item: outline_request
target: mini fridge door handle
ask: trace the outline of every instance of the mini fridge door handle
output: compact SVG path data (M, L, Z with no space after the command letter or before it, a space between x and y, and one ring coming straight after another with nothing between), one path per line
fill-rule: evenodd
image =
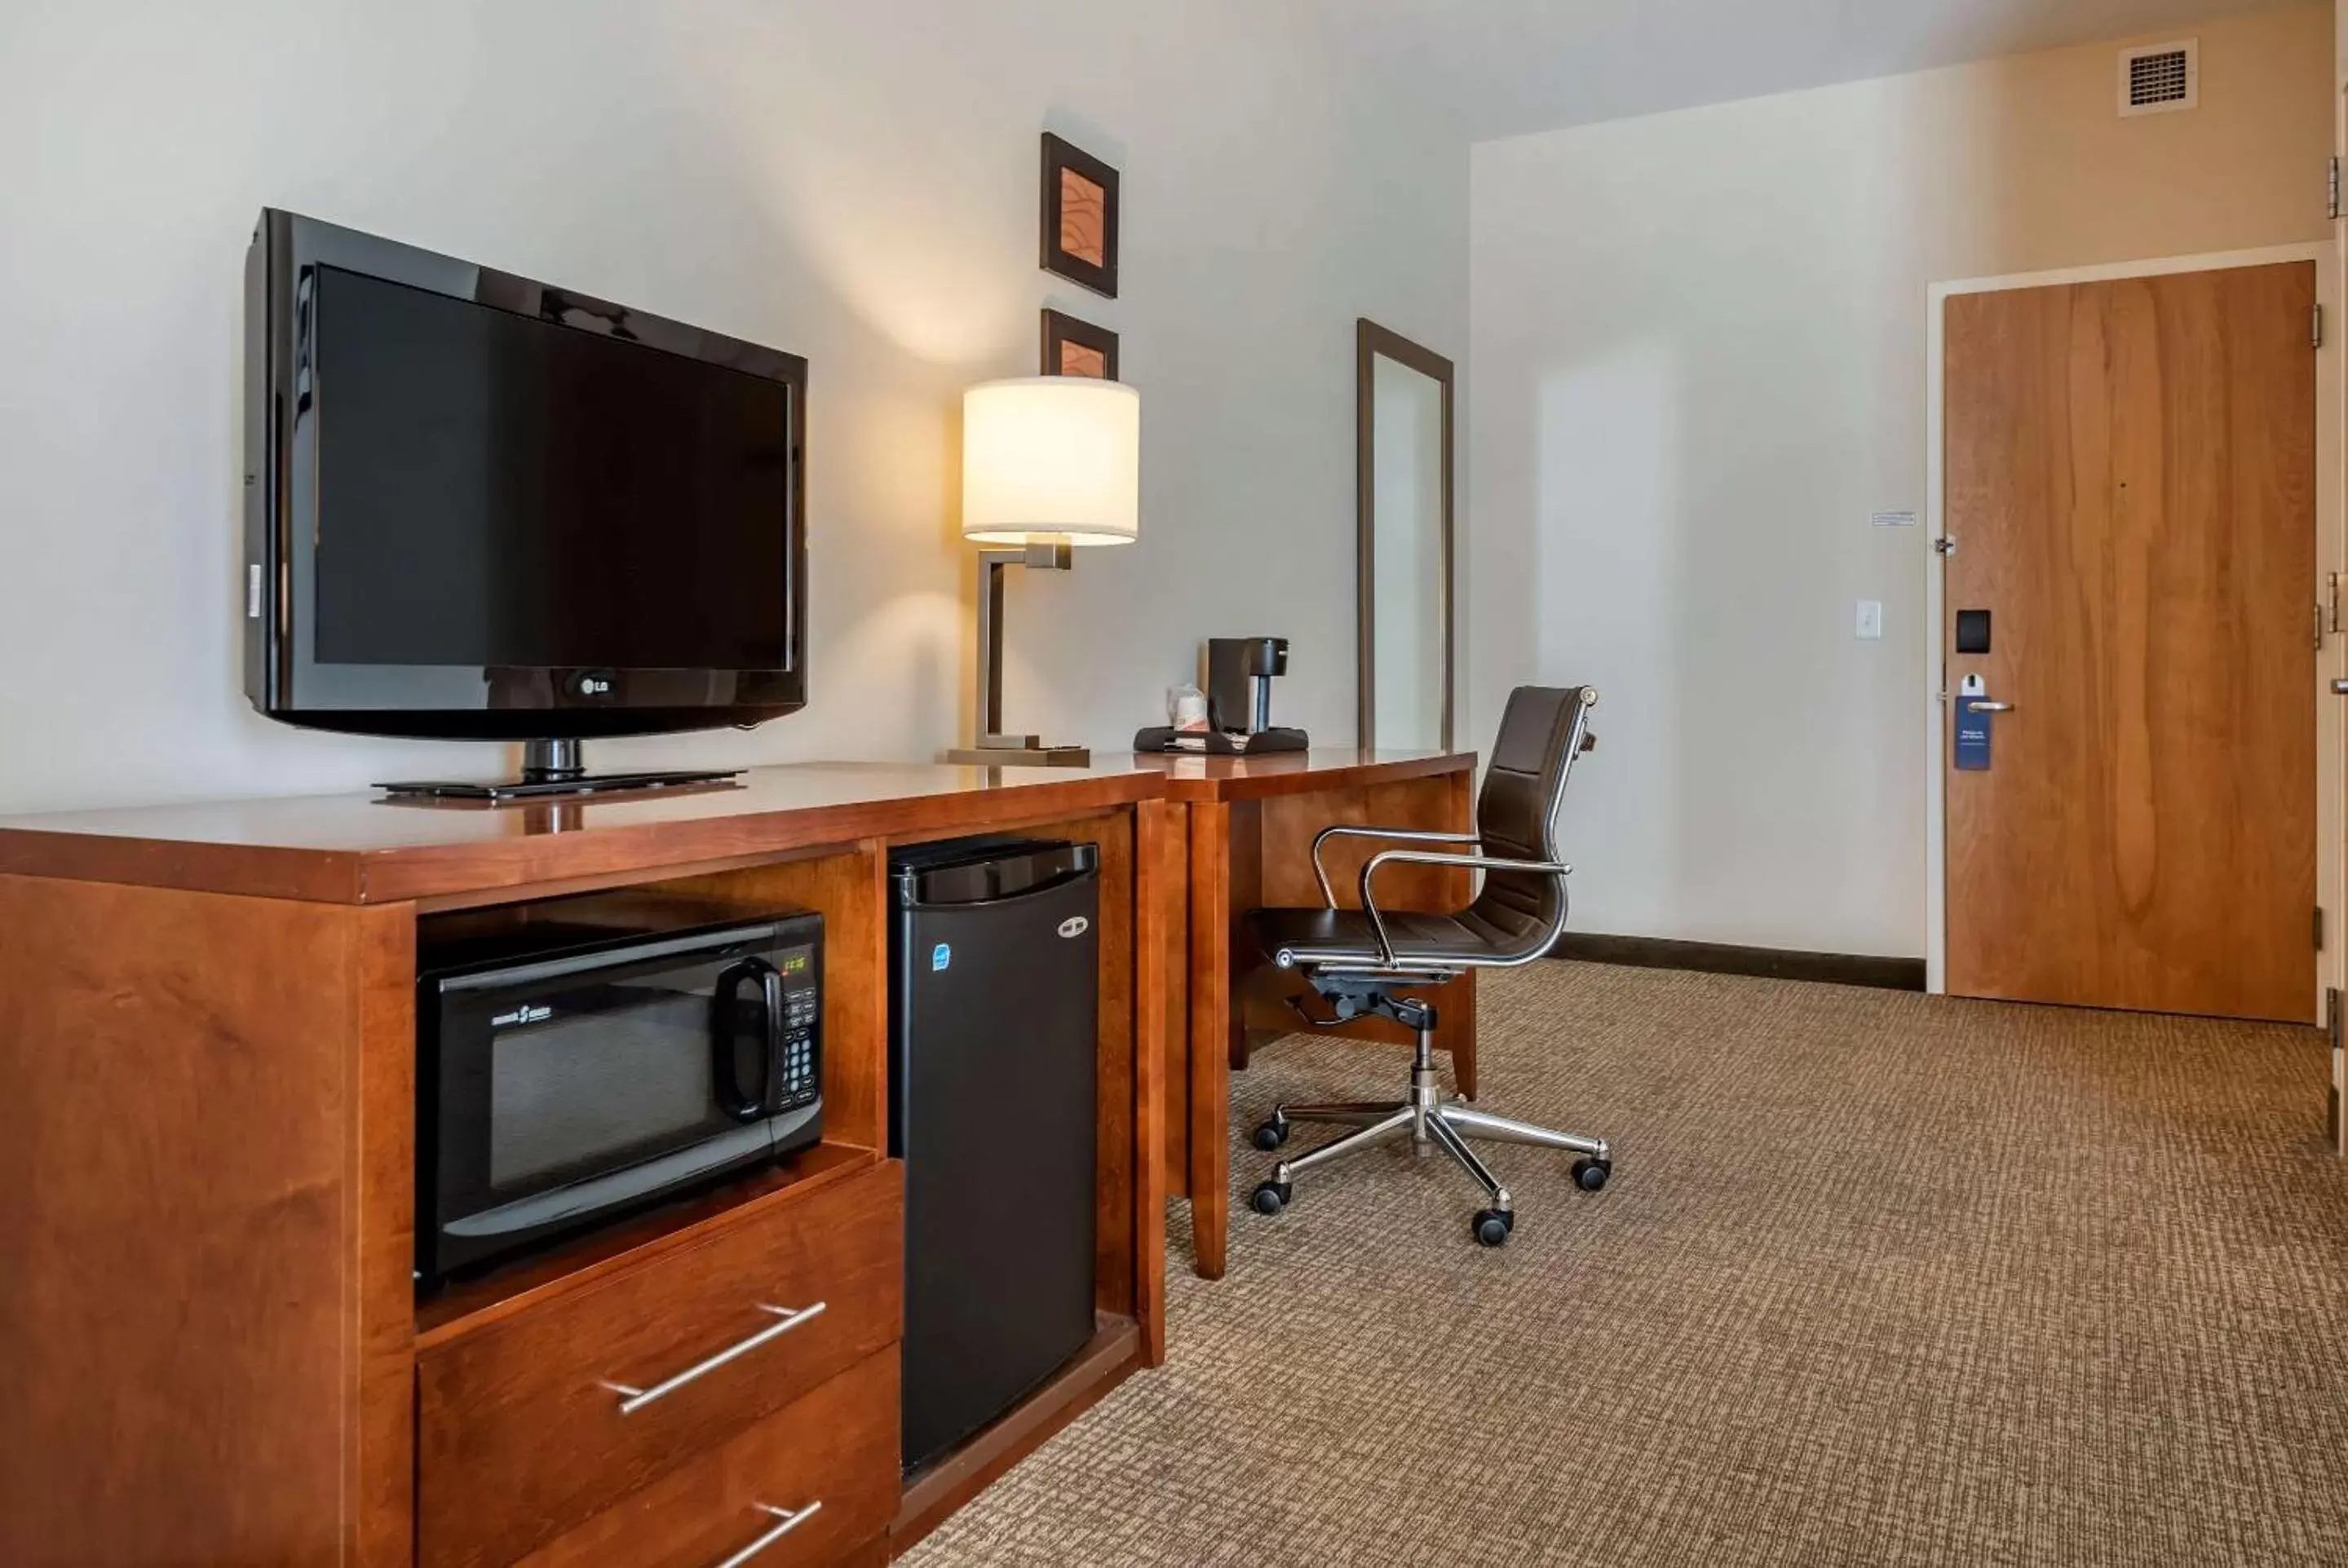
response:
M998 897L974 899L938 898L924 897L917 881L907 886L906 907L915 909L955 910L1007 907L1045 897L1077 883L1098 878L1097 866L1074 866L1048 879Z

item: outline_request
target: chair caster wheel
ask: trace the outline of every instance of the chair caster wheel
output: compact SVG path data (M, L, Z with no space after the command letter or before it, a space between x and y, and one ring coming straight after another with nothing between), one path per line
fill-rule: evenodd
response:
M1266 1152L1277 1150L1287 1142L1291 1130L1290 1124L1282 1118L1275 1117L1258 1125L1251 1133L1251 1142L1256 1149Z
M1498 1247L1508 1243L1513 1227L1512 1213L1491 1209L1478 1212L1471 1223L1472 1234L1479 1244L1488 1247Z
M1251 1206L1260 1214L1269 1216L1275 1216L1281 1214L1291 1200L1292 1190L1292 1184L1267 1180L1254 1188L1251 1199Z
M1576 1162L1572 1168L1572 1176L1578 1186L1586 1191L1594 1192L1601 1190L1606 1185L1611 1173L1611 1161L1592 1158L1584 1158Z

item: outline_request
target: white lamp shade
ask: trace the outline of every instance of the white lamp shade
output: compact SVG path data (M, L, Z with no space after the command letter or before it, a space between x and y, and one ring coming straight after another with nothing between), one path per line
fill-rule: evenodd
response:
M964 396L963 533L970 541L1016 546L1049 537L1079 546L1130 543L1138 532L1139 398L1132 386L1094 378L1055 376L994 381L969 387Z

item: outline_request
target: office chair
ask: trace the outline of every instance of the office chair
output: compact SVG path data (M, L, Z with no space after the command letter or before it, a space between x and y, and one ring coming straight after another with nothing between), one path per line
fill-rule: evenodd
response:
M1503 1245L1513 1230L1513 1199L1470 1147L1470 1138L1534 1144L1574 1153L1573 1179L1583 1190L1600 1190L1612 1172L1607 1141L1561 1132L1473 1109L1461 1097L1441 1098L1433 1052L1437 1012L1430 1001L1399 993L1442 985L1471 969L1522 967L1547 953L1566 925L1568 866L1557 856L1554 822L1572 761L1595 743L1587 728L1594 689L1526 687L1510 694L1478 804L1475 835L1334 825L1317 835L1312 851L1325 907L1257 909L1246 917L1246 927L1273 964L1295 971L1331 1008L1333 1018L1305 1021L1328 1029L1368 1014L1390 1019L1416 1032L1408 1099L1398 1102L1280 1105L1254 1132L1255 1146L1268 1152L1282 1146L1297 1121L1332 1123L1354 1129L1308 1153L1280 1162L1251 1195L1257 1212L1276 1216L1290 1204L1297 1174L1407 1136L1422 1154L1433 1144L1449 1154L1485 1191L1489 1204L1471 1220L1475 1239L1487 1246ZM1469 907L1455 916L1385 911L1374 899L1379 870L1395 863L1484 870L1485 886ZM1474 846L1468 853L1395 848L1373 854L1359 875L1360 909L1338 909L1321 853L1328 839L1343 836Z

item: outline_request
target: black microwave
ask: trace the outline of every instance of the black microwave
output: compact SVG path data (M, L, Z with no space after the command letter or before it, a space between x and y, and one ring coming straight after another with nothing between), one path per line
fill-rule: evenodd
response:
M822 917L799 911L745 919L738 909L697 900L621 893L429 918L419 930L417 1278L422 1287L808 1146L820 1138Z

